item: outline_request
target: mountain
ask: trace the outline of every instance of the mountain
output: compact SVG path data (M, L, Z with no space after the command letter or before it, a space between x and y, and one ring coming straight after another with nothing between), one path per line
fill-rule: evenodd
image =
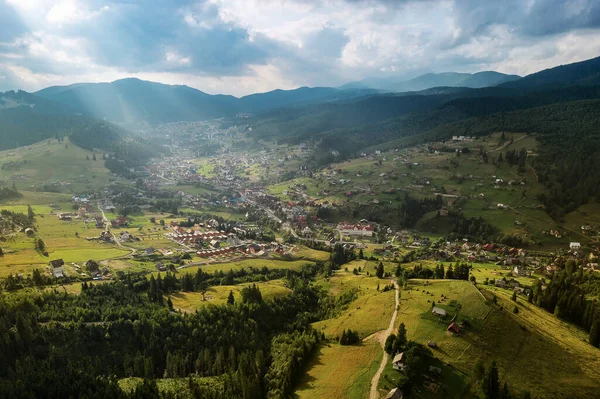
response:
M37 96L63 104L81 113L97 119L105 119L119 123L146 121L152 123L214 118L229 116L238 112L237 103L238 99L232 96L219 95L213 96L186 86L174 86L144 81L134 78L130 78L108 83L79 84L63 87L52 87L33 93Z
M364 89L369 88L394 92L403 92L420 91L438 87L453 87L480 88L494 86L503 83L520 79L518 75L508 75L492 71L485 71L472 74L468 73L456 73L452 72L444 73L428 73L409 80L384 79L380 78L370 78L355 82L351 82L340 87L341 89L360 88Z
M503 83L500 87L513 88L556 87L574 85L587 86L600 85L600 57L596 57L585 61L559 66L528 75L523 78L516 81Z
M94 149L102 149L113 152L128 150L132 157L153 154L155 150L134 135L123 128L106 121L97 120L77 113L72 109L63 105L31 94L23 91L10 91L5 93L0 93L0 150L13 148L32 144L43 140L65 136L69 136L72 142L83 148Z
M238 98L226 95L211 95L187 86L175 85L168 85L140 80L135 78L129 78L109 83L87 83L68 86L47 88L34 93L40 97L66 105L80 113L99 119L105 119L120 123L134 123L144 121L151 123L161 123L179 121L204 120L208 119L234 116L238 113L257 113L287 106L337 100L376 93L372 90L342 90L321 87L313 88L304 87L293 90L278 90Z

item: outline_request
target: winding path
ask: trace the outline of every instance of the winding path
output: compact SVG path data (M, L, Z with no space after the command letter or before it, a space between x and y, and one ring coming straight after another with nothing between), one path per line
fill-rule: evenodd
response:
M388 361L388 354L384 349L383 355L380 366L376 373L373 377L371 381L371 385L369 399L379 399L378 384L382 373ZM393 282L395 289L395 307L389 326L387 330L383 331L384 335L381 336L380 343L383 349L385 341L389 335L393 333L394 328L395 320L397 316L399 304L399 287L396 281Z

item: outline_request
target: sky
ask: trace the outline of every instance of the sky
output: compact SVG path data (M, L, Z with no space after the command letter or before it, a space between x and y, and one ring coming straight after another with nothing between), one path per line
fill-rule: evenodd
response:
M487 70L524 75L546 68L600 56L600 0L135 0L0 0L0 91L19 89L34 91L45 87L83 82L103 82L131 77L171 84L184 84L212 94L220 93L238 95L307 86L335 86L369 77L407 79L428 72L475 72Z

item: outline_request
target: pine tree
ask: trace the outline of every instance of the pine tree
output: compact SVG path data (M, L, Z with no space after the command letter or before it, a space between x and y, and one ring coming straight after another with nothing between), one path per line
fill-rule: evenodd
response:
M379 262L376 272L376 276L381 279L384 275L384 266L382 262Z
M227 301L228 306L229 305L233 305L235 303L235 299L232 291L230 291Z
M513 291L512 298L511 296L512 301L516 302L517 300L517 296L515 291Z
M589 336L589 341L592 346L596 347L600 347L600 317L597 317L591 328Z
M486 399L499 399L500 387L499 383L498 370L494 360L485 375L482 384L482 388L484 395Z

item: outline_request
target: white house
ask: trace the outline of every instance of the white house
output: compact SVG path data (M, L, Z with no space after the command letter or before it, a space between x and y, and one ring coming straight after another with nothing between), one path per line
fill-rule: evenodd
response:
M402 353L398 354L392 359L393 369L400 371L404 371L406 367L405 360L406 362L406 357L404 353L403 351Z
M570 244L569 246L571 250L578 250L582 247L581 246L580 242L570 242Z
M432 311L432 315L433 314L440 317L446 317L447 313L446 310L438 307L433 307Z

